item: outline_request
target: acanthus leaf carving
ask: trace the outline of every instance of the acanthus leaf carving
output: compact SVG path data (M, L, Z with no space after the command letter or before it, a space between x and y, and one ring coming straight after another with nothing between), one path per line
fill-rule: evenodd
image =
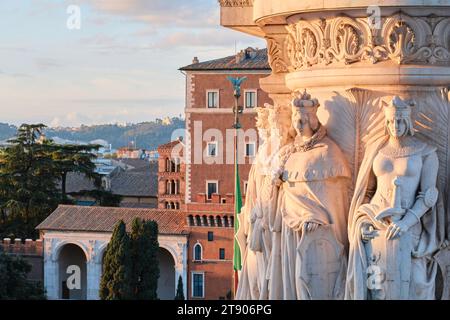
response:
M266 37L267 42L268 46L268 52L269 64L271 67L273 72L276 73L283 73L288 71L288 69L287 65L282 56L283 52L275 39L270 37Z
M427 64L450 65L450 18L434 17L411 17L402 13L382 18L382 29L372 29L365 18L354 18L343 16L327 19L321 19L309 21L302 20L287 26L288 34L288 39L286 47L286 53L291 63L290 70L299 70L322 64L341 63L347 64L365 62L378 63L384 61L391 61L397 64Z

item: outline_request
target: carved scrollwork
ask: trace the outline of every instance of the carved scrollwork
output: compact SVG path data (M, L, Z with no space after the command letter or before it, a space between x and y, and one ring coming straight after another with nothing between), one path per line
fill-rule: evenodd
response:
M398 64L427 64L450 65L450 18L434 17L411 17L405 14L396 14L389 17L383 17L381 29L371 29L367 19L342 16L326 19L321 19L309 21L302 20L287 26L288 38L285 49L291 63L291 70L298 70L307 68L317 65L327 65L333 63L340 63L347 64L365 62L377 63L383 61L391 61Z
M284 59L283 58L283 52L278 43L275 39L270 37L266 37L268 48L268 54L269 64L271 67L273 72L276 73L280 73L287 72L288 70L287 65Z
M287 50L293 69L297 69L305 67L309 67L315 64L319 63L320 56L319 43L321 43L323 38L321 29L318 25L314 25L305 21L301 21L296 24L287 27L288 33Z
M248 7L253 5L253 1L255 0L218 0L219 4L223 7Z

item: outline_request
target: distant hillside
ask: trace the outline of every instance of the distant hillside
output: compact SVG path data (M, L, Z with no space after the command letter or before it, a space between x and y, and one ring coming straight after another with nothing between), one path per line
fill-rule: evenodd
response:
M158 119L154 121L135 124L130 124L125 126L115 124L87 126L83 125L76 128L49 128L44 132L48 138L52 138L57 137L66 140L88 142L99 139L105 140L112 145L113 149L125 146L132 146L131 142L136 141L137 148L151 149L156 149L158 145L169 142L172 136L174 130L185 128L185 124L184 119L174 118L162 120ZM16 133L17 127L0 123L0 140L5 140L12 137Z
M15 126L4 123L0 123L0 141L3 141L8 139L14 136L17 130L17 129Z

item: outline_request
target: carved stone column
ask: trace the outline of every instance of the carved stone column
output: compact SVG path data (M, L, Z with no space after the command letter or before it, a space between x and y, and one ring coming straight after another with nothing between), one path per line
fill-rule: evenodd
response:
M57 259L56 255L53 251L56 245L55 239L44 239L44 286L46 290L47 298L50 300L54 300L59 299L59 294L58 277L59 273Z
M450 108L448 88L450 84L450 1L431 0L427 1L401 0L393 1L374 0L348 1L344 0L328 1L261 0L245 1L221 1L221 25L266 39L272 75L260 81L262 89L268 92L274 103L289 106L291 92L305 89L322 104L318 112L319 119L327 128L328 134L342 149L351 167L354 184L366 147L375 139L383 135L383 106L396 95L415 100L416 106L413 111L413 119L418 136L430 144L436 146L439 159L439 176L438 187L443 196L445 208L450 207L450 153L448 149L450 142ZM450 255L442 254L439 262L443 269L450 268ZM450 228L449 215L447 210L446 222L446 239Z

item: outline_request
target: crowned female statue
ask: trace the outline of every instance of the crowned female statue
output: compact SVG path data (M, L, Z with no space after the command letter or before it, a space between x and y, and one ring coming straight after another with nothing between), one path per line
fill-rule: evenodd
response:
M273 238L269 289L270 299L298 299L302 300L317 299L343 299L345 286L347 232L348 195L347 190L349 182L350 172L346 159L338 146L327 136L326 129L321 124L316 114L319 104L318 99L312 99L306 92L292 100L292 113L291 124L295 137L294 141L281 149L279 153L279 165L276 173L280 186L277 205L276 216L272 218L274 222L274 230L280 230L278 238ZM279 275L281 291L274 280Z
M257 108L257 118L256 125L261 143L249 174L246 196L246 202L239 215L240 227L237 233L237 237L241 250L244 254L242 270L240 274L240 279L235 299L244 300L251 300L268 299L268 281L266 272L271 250L272 233L269 226L269 216L271 211L276 210L276 204L278 193L278 186L273 184L271 175L273 164L273 159L276 155L280 145L284 145L288 142L289 134L285 124L290 117L281 106L272 106L266 103L265 108Z
M430 258L439 247L438 216L443 214L442 207L436 205L438 200L438 190L436 186L439 162L435 148L415 137L411 116L412 103L405 101L395 96L389 106L385 107L385 127L388 135L367 148L359 172L349 214L349 231L350 246L346 293L346 299L434 299L436 266Z

